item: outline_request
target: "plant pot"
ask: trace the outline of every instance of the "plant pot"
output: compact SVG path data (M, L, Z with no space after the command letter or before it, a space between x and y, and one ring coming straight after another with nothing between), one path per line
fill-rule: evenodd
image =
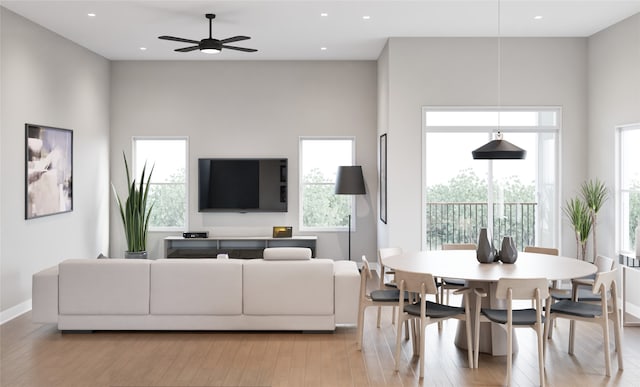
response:
M476 256L479 263L493 263L495 258L495 253L492 241L487 228L482 228L480 231L477 247L477 252Z
M129 251L125 251L125 258L130 259L148 259L148 252L146 251L137 251L133 252Z

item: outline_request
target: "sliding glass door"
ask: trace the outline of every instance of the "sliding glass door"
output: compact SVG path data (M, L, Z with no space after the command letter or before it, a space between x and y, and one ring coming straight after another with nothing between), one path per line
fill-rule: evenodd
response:
M423 249L439 249L443 243L476 243L480 228L487 227L492 232L494 243L498 244L503 236L512 236L520 250L528 245L557 246L559 214L557 184L557 146L560 127L560 108L453 108L429 107L424 109L424 176L423 225L424 232ZM473 160L471 151L490 141L498 131L503 133L504 139L526 150L528 156L523 160Z

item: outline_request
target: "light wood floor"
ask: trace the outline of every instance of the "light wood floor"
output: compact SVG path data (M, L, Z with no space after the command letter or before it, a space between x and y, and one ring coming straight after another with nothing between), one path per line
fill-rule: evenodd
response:
M439 334L435 323L427 332L425 380L418 380L418 358L411 358L411 342L403 342L403 355L399 373L394 373L395 326L391 324L390 309L384 310L381 329L375 327L375 308L369 308L366 315L364 348L362 353L355 348L355 327L340 327L333 333L245 332L100 332L81 334L60 334L54 325L32 324L30 312L0 326L0 386L305 386L431 385L442 386L489 386L505 384L505 357L480 356L480 369L470 370L466 362L466 353L453 346L456 321L445 322L443 331ZM594 325L579 323L575 357L567 355L568 322L560 321L549 344L546 361L546 380L549 386L640 386L640 327L625 327L623 333L624 371L618 371L615 355L612 351L613 376L605 378L601 331ZM514 357L512 385L529 386L538 384L537 357L534 331L526 329L516 329L521 351Z

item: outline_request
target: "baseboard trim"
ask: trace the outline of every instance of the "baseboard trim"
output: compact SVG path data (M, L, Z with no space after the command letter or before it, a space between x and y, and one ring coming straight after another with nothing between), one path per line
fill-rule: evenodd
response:
M28 299L28 300L21 303L5 310L0 313L0 326L7 322L31 310L32 308L32 299Z

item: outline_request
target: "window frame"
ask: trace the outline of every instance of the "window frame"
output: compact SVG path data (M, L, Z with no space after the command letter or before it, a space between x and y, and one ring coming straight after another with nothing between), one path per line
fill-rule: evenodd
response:
M616 244L615 248L618 253L630 252L625 245L625 236L630 230L626 229L623 224L625 217L622 213L623 208L622 204L624 194L640 193L640 191L632 190L628 187L623 187L623 182L624 166L623 159L624 155L623 150L623 133L630 131L640 131L640 122L637 123L621 125L615 127L615 167L616 171L615 176L615 185L616 191L614 197L615 224ZM633 252L633 245L628 248ZM629 214L625 216L628 218Z
M298 177L299 181L298 188L298 219L300 232L348 232L350 226L318 227L309 227L304 225L304 214L303 210L304 204L304 197L303 193L305 184L303 173L303 141L329 141L333 140L340 141L351 141L351 165L355 165L356 157L356 140L355 136L300 136L298 143L298 156L299 154ZM349 203L352 222L351 227L352 232L356 231L356 209L354 195L349 195L348 201ZM322 185L327 185L327 182ZM335 186L335 182L332 184Z
M421 198L425 198L427 193L426 142L427 133L488 133L487 141L492 140L497 132L506 133L551 133L556 135L554 154L556 162L554 169L556 180L554 198L557 207L553 217L556 227L554 238L558 247L561 243L562 237L560 196L561 162L559 155L562 139L563 111L561 106L439 106L430 105L422 107L422 156L422 169ZM498 118L498 125L454 126L427 126L427 115L429 111L456 112L475 112L495 111L500 112L555 112L556 116L555 125L523 126L506 125L502 127ZM426 200L421 200L421 247L424 251L427 247L426 233L427 228L426 211ZM493 226L494 218L492 206L488 206L488 224ZM493 160L489 160L488 180L493 181ZM493 189L489 189L487 198L489 202L494 202ZM492 187L490 181L487 187ZM536 182L539 187L541 182Z
M154 227L150 224L148 232L152 233L161 232L169 232L184 231L189 229L190 210L189 197L189 136L132 136L131 144L132 154L132 171L136 171L138 166L136 164L137 157L136 156L136 146L138 141L148 141L169 140L173 141L180 140L184 141L185 151L185 212L184 225L175 227ZM175 183L153 183L152 181L151 185L160 185L173 184L178 185Z

